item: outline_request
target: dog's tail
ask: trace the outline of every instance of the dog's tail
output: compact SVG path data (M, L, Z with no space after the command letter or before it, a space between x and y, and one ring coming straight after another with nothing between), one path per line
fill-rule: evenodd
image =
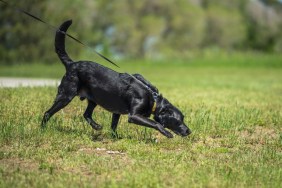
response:
M55 43L55 50L58 56L64 65L66 69L67 69L72 62L73 62L70 58L65 50L65 33L69 27L72 23L72 20L68 20L61 24L61 25L57 31L56 30Z

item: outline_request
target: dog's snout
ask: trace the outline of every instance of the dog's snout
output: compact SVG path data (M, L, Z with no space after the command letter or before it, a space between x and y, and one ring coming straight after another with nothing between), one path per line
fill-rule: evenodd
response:
M187 129L186 132L187 136L191 134L193 132L189 129Z
M181 128L182 129L181 134L183 136L187 136L191 134L191 130L185 125L182 125Z
M189 136L187 135L191 134L191 132L188 128L182 135L183 136Z

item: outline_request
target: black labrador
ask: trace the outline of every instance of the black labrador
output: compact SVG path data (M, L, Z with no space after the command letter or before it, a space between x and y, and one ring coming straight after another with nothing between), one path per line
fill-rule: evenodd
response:
M184 124L184 117L182 113L166 99L159 94L157 89L153 85L138 74L131 75L126 73L119 73L101 65L90 61L81 61L75 62L71 60L65 50L65 33L73 21L70 20L63 23L57 31L55 39L55 50L64 66L65 66L66 72L61 81L56 98L53 105L49 110L45 112L42 122L42 127L44 127L50 117L70 103L75 96L80 96L81 100L86 99L88 100L88 105L84 114L84 117L94 130L100 130L102 127L92 119L92 115L94 108L98 105L113 113L111 127L115 134L117 126L121 114L128 114L128 122L156 129L168 138L172 138L174 136L164 128L170 129L175 133L182 136L186 136L191 133L190 129ZM149 118L152 113L154 116L154 120L150 119Z

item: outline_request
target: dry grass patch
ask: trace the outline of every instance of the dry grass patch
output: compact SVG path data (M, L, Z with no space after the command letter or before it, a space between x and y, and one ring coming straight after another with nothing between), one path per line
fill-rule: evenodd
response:
M246 145L247 146L253 149L259 150L257 149L259 149L265 145L273 143L277 141L280 137L281 133L281 129L275 130L277 129L267 127L259 126L255 126L254 128L241 131L242 132L238 132L238 137L244 141Z
M9 158L7 159L1 159L0 162L0 166L6 171L12 172L16 170L25 171L31 171L38 170L39 166L38 162L31 160L27 159L15 158Z

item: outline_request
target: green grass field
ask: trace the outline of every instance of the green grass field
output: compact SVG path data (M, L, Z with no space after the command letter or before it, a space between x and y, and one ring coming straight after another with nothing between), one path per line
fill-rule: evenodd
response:
M185 113L185 121L193 132L191 136L184 138L177 136L169 140L154 130L127 123L127 117L123 116L118 127L119 139L112 139L110 129L111 114L98 107L94 112L94 119L105 127L101 132L93 131L82 116L87 104L75 98L70 105L55 115L50 121L43 132L40 128L40 124L43 113L50 107L56 94L56 88L51 87L37 88L18 88L12 89L0 88L0 187L159 187L281 187L282 171L282 55L261 55L227 55L219 58L211 57L199 58L170 62L134 62L120 63L124 71L132 73L138 72L142 74L158 87L162 94ZM7 67L0 66L0 76L50 77L59 78L63 75L64 67L59 63L51 66L38 64Z

